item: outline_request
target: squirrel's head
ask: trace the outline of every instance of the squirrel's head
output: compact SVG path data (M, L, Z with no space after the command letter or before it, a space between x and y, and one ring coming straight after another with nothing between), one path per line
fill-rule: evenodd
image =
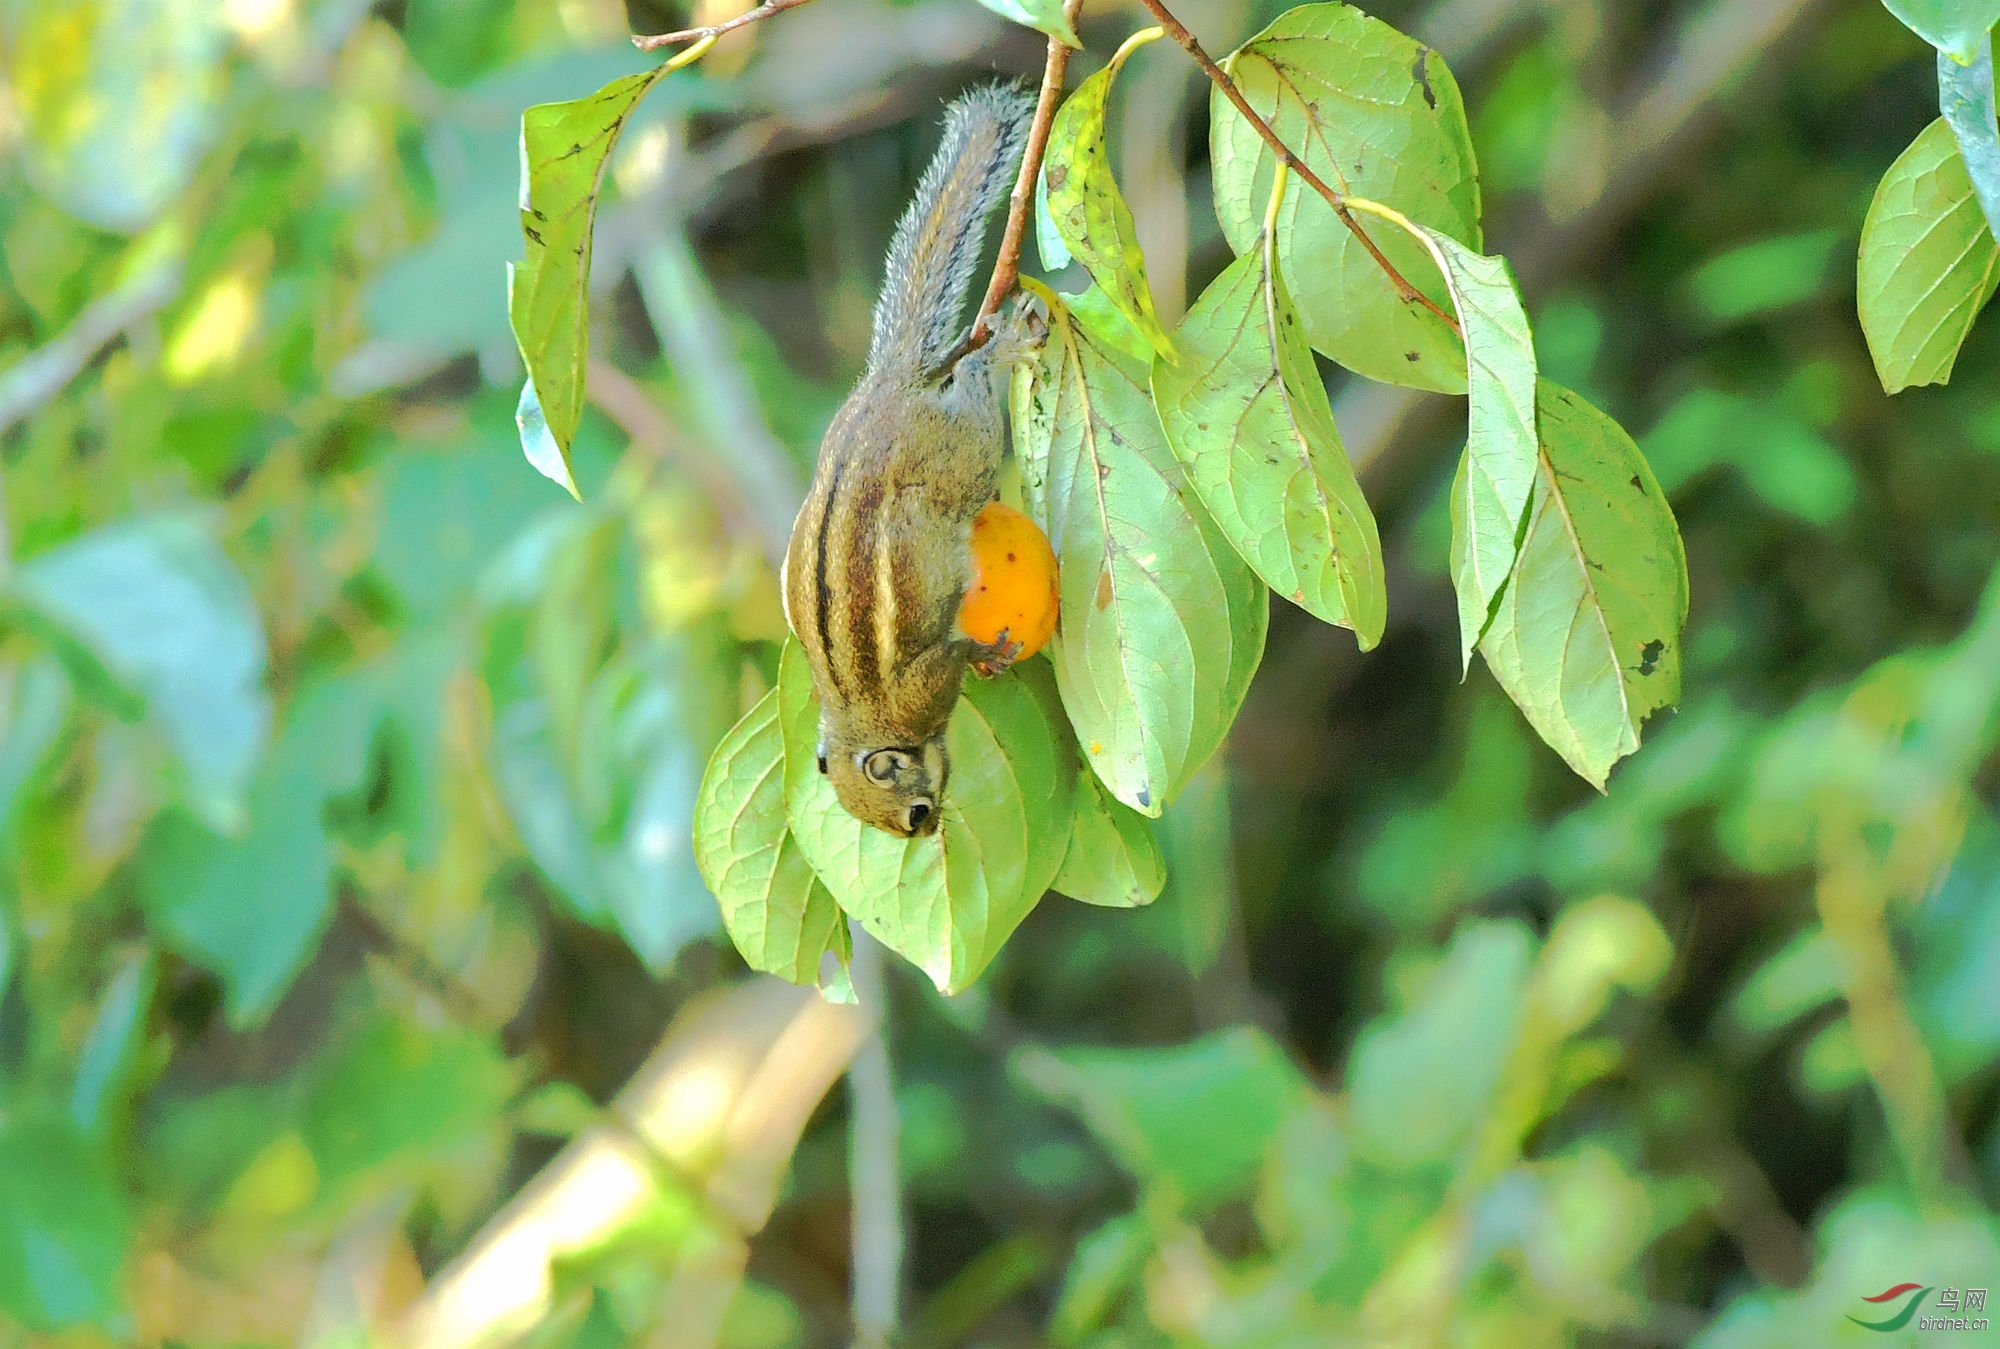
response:
M919 744L884 746L823 741L819 750L818 767L829 779L841 804L859 820L900 837L930 835L937 830L948 770L943 731Z

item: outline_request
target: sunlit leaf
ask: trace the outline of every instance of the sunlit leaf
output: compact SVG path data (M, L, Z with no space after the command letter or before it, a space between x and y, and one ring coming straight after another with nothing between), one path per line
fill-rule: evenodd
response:
M1043 170L1047 214L1068 252L1087 270L1111 303L1137 327L1160 355L1172 358L1172 344L1157 318L1133 218L1111 171L1104 123L1111 84L1134 44L1128 42L1105 68L1086 79L1059 109L1051 127Z
M99 0L89 5L35 4L20 10L22 24L9 57L9 83L21 121L23 162L34 184L75 215L103 229L135 232L155 218L188 182L216 130L217 113L227 87L223 65L230 43L222 8L211 0Z
M516 411L516 426L525 457L534 469L569 492L574 499L581 500L581 495L576 486L567 451L556 440L548 425L531 374L523 383Z
M1962 343L2000 276L2000 251L1986 223L1948 124L1941 118L1931 123L1891 166L1878 185L1863 226L1858 265L1857 300L1860 322L1885 391L1948 381Z
M1536 469L1536 356L1526 315L1505 259L1475 254L1447 236L1430 232L1463 328L1467 358L1468 426L1464 465L1454 488L1451 557L1460 622L1462 663L1467 668L1515 560L1520 528Z
M1271 588L1325 621L1353 628L1364 651L1379 642L1386 619L1385 582L1377 527L1337 434L1329 402L1280 268L1274 242L1268 234L1209 285L1175 333L1180 360L1154 362L1151 382L1165 434L1217 526Z
M1037 30L1075 49L1083 45L1065 16L1062 0L979 0L982 5L1003 17Z
M818 880L789 828L784 791L785 751L775 688L746 713L712 754L695 812L695 848L702 872L720 905L723 921L735 945L750 966L801 984L815 984L842 917L831 894Z
M520 417L524 451L539 470L575 493L567 455L582 412L588 348L588 291L595 212L609 157L632 110L667 70L663 67L614 80L584 99L529 107L521 117L521 223L526 246L526 260L509 268L509 315L528 373Z
M1940 51L1968 61L1972 59L1980 42L2000 18L2000 0L1884 0L1886 7L1904 24Z
M1617 423L1569 391L1543 381L1538 398L1539 463L1518 558L1479 647L1494 675L1538 732L1580 775L1601 789L1615 761L1637 749L1641 727L1649 713L1677 702L1680 690L1681 636L1689 602L1685 559L1672 512L1638 449Z
M1982 34L1969 60L1964 63L1943 51L1937 57L1941 111L1956 140L1962 160L1986 218L1989 234L2000 239L2000 127L1996 127L1995 91L1990 38Z
M213 538L207 522L190 514L149 516L101 528L29 559L13 571L0 592L62 636L64 652L80 655L96 681L157 727L172 750L187 807L217 830L239 829L244 819L244 795L270 720L269 699L262 687L267 651L261 618L243 577Z
M1048 534L1060 562L1061 620L1050 654L1067 712L1089 763L1113 796L1147 815L1156 815L1222 742L1261 657L1268 616L1266 589L1187 492L1183 471L1166 442L1142 375L1095 341L1056 303L1048 339L1035 366L1018 370L1013 390L1013 423L1027 509Z
M1458 86L1437 52L1347 5L1326 2L1291 8L1224 62L1250 105L1271 124L1281 140L1335 191L1383 202L1476 251L1480 245L1480 198L1473 152ZM1464 353L1449 325L1419 305L1401 300L1377 263L1318 193L1300 181L1287 194L1278 219L1278 254L1313 347L1351 369L1384 382L1454 392L1465 390ZM1210 99L1210 129L1216 211L1230 245L1240 255L1254 248L1262 226L1277 158L1235 107L1217 90ZM1448 311L1447 289L1423 247L1380 221L1356 217L1403 277Z
M1134 907L1148 904L1158 896L1165 882L1164 858L1144 816L1106 794L1094 774L1084 773L1080 777L1072 832L1061 868L1051 884L1056 891L1084 902L1111 907Z
M995 681L969 680L946 731L950 770L936 834L903 840L863 824L845 811L815 763L819 715L804 654L788 643L781 665L778 712L785 742L785 796L793 833L811 865L847 916L924 971L943 992L957 992L972 982L1047 889L1059 868L1069 838L1076 785L1076 757L1046 675L1029 662Z

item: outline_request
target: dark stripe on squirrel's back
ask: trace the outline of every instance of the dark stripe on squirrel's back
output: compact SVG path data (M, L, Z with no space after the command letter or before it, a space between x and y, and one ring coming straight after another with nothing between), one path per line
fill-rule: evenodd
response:
M839 586L845 598L845 626L838 649L850 654L850 668L843 672L857 689L879 690L882 672L875 625L877 552L881 537L885 485L880 472L860 473L848 489L851 499L845 506L856 526L839 562Z
M813 575L810 579L815 595L813 633L807 641L813 664L825 671L836 693L844 698L848 696L831 657L828 622L832 598L828 571L829 537L832 522L839 516L835 508L846 467L845 462L835 462L827 490L818 503L818 516L814 523Z

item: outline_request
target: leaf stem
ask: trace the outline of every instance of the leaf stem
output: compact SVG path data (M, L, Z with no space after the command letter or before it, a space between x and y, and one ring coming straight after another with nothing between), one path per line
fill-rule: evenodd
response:
M1058 38L1050 37L1036 109L1016 183L1010 196L1006 224L991 278L971 331L940 364L947 369L965 355L984 345L991 335L990 321L1018 281L1020 254L1051 127L1062 92L1071 48ZM1065 0L1064 16L1073 31L1083 0Z
M1383 253L1349 210L1350 198L1332 188L1284 144L1270 124L1252 108L1232 78L1209 56L1196 37L1168 10L1162 0L1140 0L1143 5L1197 63L1217 89L1221 91L1273 151L1280 163L1291 168L1325 200L1376 262L1403 301L1421 305L1462 335L1458 320L1409 282Z
M1277 219L1289 177L1288 166L1281 160L1275 167L1271 193L1265 214L1264 227L1267 236L1275 236Z
M668 68L678 68L699 58L721 35L759 21L780 12L807 4L812 0L765 0L761 5L722 23L661 34L632 36L631 41L641 51L648 52L685 42L694 42L695 46L678 54Z

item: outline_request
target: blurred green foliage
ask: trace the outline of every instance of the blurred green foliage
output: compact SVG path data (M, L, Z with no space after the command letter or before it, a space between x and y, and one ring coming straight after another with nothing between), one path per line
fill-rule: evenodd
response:
M654 92L626 132L598 227L596 348L644 397L593 389L572 448L580 505L521 465L503 263L518 256L519 111L645 68L623 34L682 21L662 5L442 0L17 0L0 10L8 73L0 202L0 470L8 545L0 617L0 1343L56 1346L390 1345L456 1267L605 1133L607 1104L668 1034L781 1038L726 939L690 859L691 807L708 750L778 674L780 619L756 492L732 497L718 463L799 476L861 355L880 246L928 151L938 99L989 69L1038 70L1041 44L968 0L819 0ZM1452 59L1481 158L1491 246L1521 257L1542 368L1631 427L1683 524L1693 593L1682 703L1595 795L1537 740L1482 671L1462 683L1443 541L1456 434L1416 421L1363 469L1388 561L1389 624L1373 653L1281 604L1234 736L1128 864L1169 876L1150 909L1041 903L965 994L892 980L913 1345L1699 1344L1709 1349L1888 1343L1846 1319L1897 1282L1982 1289L2000 1279L2000 830L1993 764L2000 723L2000 427L1994 325L1974 325L1950 386L1884 396L1858 328L1848 255L1878 181L1935 114L1932 54L1873 0L1830 0L1712 106L1712 133L1646 171L1616 218L1567 234L1625 162L1610 114L1657 73L1652 58L1722 6L1518 5L1468 52L1413 4L1381 8ZM799 1346L847 1343L844 1098L796 1105L804 1132L766 1224L715 1071L659 1105L633 1204L554 1262L525 1344ZM1160 218L1209 198L1198 135L1160 184L1122 178L1161 294ZM1179 51L1154 43L1119 78L1178 81L1172 107L1198 119L1203 93ZM1216 5L1188 17L1219 50L1270 22L1278 6ZM1223 238L1182 235L1195 289L1229 262ZM1087 75L1137 21L1089 12Z

